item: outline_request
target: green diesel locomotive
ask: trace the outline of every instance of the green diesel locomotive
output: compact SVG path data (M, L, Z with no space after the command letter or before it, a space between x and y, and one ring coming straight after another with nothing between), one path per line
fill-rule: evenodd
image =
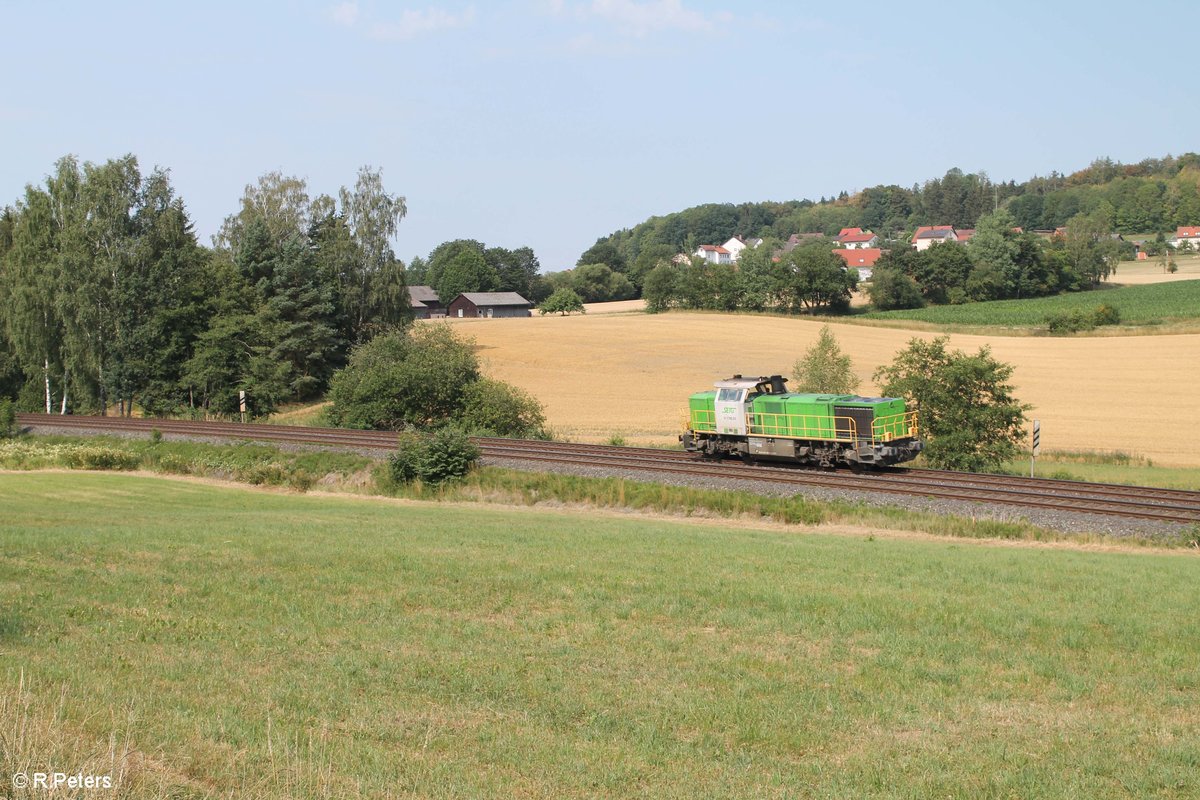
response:
M690 395L687 430L680 437L685 449L712 459L737 455L749 464L761 459L814 465L829 468L841 465L854 467L891 465L911 460L922 450L915 411L908 411L902 398L872 398L848 395L788 393L783 376L745 377L737 375L715 384L715 390Z

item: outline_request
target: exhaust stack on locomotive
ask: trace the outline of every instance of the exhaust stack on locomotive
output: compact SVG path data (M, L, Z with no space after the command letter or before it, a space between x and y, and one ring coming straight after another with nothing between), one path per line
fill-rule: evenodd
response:
M921 451L916 412L907 410L903 398L872 398L853 395L795 393L786 392L786 378L776 375L749 378L737 375L715 383L715 390L696 393L689 398L688 428L680 437L685 449L712 458L734 455L749 463L761 459L831 467L841 464L853 467L890 465L912 460Z

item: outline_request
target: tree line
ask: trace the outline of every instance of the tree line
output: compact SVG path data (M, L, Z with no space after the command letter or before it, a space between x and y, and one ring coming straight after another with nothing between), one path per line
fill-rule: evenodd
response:
M82 163L70 156L60 159L42 185L29 184L20 200L0 212L0 393L27 410L131 413L135 404L150 413L235 414L243 390L251 414L266 414L283 402L313 398L325 390L333 373L345 364L352 347L411 318L404 268L389 244L406 212L405 198L386 192L380 171L363 166L352 185L336 194L310 196L305 180L272 172L246 187L239 209L225 220L211 247L200 245L185 206L162 168L144 174L133 155L98 164Z
M853 194L844 192L835 197L798 201L702 205L651 219L601 238L581 256L579 264L602 264L627 277L637 292L657 263L680 253L692 253L700 244L720 244L735 235L785 239L793 233L818 232L831 237L844 227L860 227L878 232L882 238L905 241L919 225L950 225L960 228L975 228L982 217L1004 208L1025 231L1060 228L1080 214L1102 218L1108 231L1130 234L1153 234L1174 230L1177 226L1200 224L1200 154L1190 153L1127 165L1099 158L1088 167L1070 175L1055 173L1021 182L992 182L985 172L968 173L952 168L945 175L908 188L895 185L877 185Z
M869 293L873 305L880 310L915 308L928 304L955 304L974 301L1029 298L1094 287L1115 271L1120 260L1133 258L1133 245L1111 237L1106 221L1100 213L1078 214L1068 222L1063 233L1048 240L1020 229L1010 213L1003 209L980 218L975 234L966 243L944 242L920 251L901 245L887 252L875 263Z
M489 247L477 240L461 239L443 243L434 249L426 258L414 257L406 270L410 285L428 285L434 289L443 303L447 304L461 292L516 292L536 303L548 296L552 290L540 272L540 264L532 249L526 246L510 250L502 247Z
M1069 222L1062 234L1047 239L1019 229L1009 211L1002 209L981 217L974 235L966 243L945 242L919 252L903 241L881 256L875 265L867 290L875 309L886 310L1002 299L1035 297L1095 287L1115 270L1119 261L1133 257L1133 245L1113 238L1101 213L1079 214ZM725 311L776 311L786 313L847 313L852 293L857 287L858 270L846 268L831 239L812 239L786 253L781 240L769 238L756 248L742 250L737 263L713 263L700 258L661 260L642 281L647 310L654 313L674 308Z
M830 240L818 239L783 253L779 240L766 240L756 248L743 250L737 263L713 263L697 256L680 263L664 259L645 278L643 292L648 312L657 313L673 308L725 311L777 311L787 313L841 312L848 310L852 293L857 287L858 271L846 269L844 261L834 252Z

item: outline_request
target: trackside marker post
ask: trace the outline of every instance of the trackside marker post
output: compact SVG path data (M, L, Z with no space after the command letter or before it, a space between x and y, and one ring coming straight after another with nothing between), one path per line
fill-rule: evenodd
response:
M244 390L240 390L239 393L240 409L241 421L244 425L246 421L246 394Z
M1030 477L1034 477L1034 461L1039 452L1040 446L1040 420L1035 419L1033 423L1031 456Z

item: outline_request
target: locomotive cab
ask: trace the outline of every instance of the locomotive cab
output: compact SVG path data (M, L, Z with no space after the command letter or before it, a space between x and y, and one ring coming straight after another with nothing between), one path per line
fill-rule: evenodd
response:
M785 392L786 379L779 375L755 378L744 378L739 374L730 379L715 382L716 394L714 403L716 432L722 435L745 436L749 433L748 423L752 409L752 400L762 394Z
M750 378L745 378L739 374L730 379L716 382L715 411L715 420L716 432L721 435L746 436L749 432L748 421L751 417L753 400L763 394L782 394L786 392L785 384L787 379L779 375Z

